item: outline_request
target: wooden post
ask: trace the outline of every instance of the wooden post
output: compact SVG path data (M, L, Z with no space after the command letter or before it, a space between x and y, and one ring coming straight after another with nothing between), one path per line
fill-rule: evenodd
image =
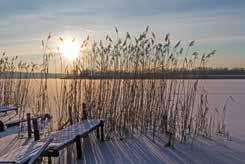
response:
M168 141L165 145L165 147L169 147L174 148L173 142L174 138L173 133L171 132L166 133L170 136L169 137Z
M98 140L100 137L99 127L96 128L96 134Z
M77 159L83 159L82 153L81 140L80 136L77 136L76 139L76 147L77 155Z
M38 122L36 118L33 118L33 122L34 136L34 140L37 141L40 139L40 135L38 127Z
M51 156L48 156L48 164L52 164L52 160Z
M88 118L88 113L86 103L82 103L82 109L83 107L82 112L83 116L82 114L82 120L87 120Z
M167 129L168 125L167 123L168 121L167 118L168 120L167 114L164 114L163 119L163 125L165 134L167 133Z
M27 126L28 130L28 138L31 138L32 134L31 123L31 114L29 113L27 113L27 124L28 128Z
M104 141L104 121L101 121L101 125L100 129L101 127L101 133L100 131L101 135L101 141Z
M70 124L72 125L73 124L72 113L72 107L70 106L68 106L69 118Z
M0 123L0 132L4 131L5 130L4 125L4 124L1 120Z

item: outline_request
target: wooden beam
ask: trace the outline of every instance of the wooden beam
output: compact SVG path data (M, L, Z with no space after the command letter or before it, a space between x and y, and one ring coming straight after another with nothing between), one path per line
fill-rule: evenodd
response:
M38 153L32 157L28 163L28 164L32 164L36 162L34 161L37 161L38 158L41 157L42 154L52 141L54 139L50 138L49 138L43 146L42 144L42 146Z
M76 139L76 149L77 155L77 159L83 159L82 151L81 140L80 136L77 136Z
M27 124L28 128L27 126L28 130L28 138L31 138L32 134L31 123L31 114L29 113L27 113Z
M97 139L100 139L100 136L99 127L96 128L96 133Z
M101 127L101 133L100 131L101 135L101 141L104 141L104 121L101 120L101 124L100 129Z
M4 114L8 113L6 112L15 111L17 115L18 111L18 107L14 106L1 106L0 104L0 113L6 113Z
M5 125L7 128L20 125L20 123L25 122L27 122L27 119L23 119L21 120L17 120L5 123ZM32 117L31 120L36 119L47 119L45 118L49 119L53 118L48 114L42 114L44 115L40 115L36 117Z
M69 104L68 109L69 115L69 119L71 126L73 123L72 112L72 108Z
M0 122L0 132L5 131L4 123L1 121Z
M38 123L37 119L33 119L33 123L34 135L34 140L36 141L40 140L40 135L38 127Z
M48 164L52 164L52 157L50 156L48 156Z

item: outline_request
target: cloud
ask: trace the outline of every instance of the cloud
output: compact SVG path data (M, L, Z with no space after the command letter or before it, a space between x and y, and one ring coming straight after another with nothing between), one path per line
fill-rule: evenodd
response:
M85 0L52 0L48 1L40 0L0 0L0 12L2 16L20 14L24 14L36 12L43 13L51 11L61 11L65 12L70 10L71 11L76 10L74 11L79 12L82 14L105 15L114 16L143 16L159 14L171 13L182 12L199 11L204 12L212 10L234 8L244 8L245 4L245 0L235 0L237 1L229 0L191 0L134 0Z
M40 40L44 38L50 32L56 35L73 35L79 37L83 37L87 34L93 35L93 39L103 39L107 33L114 34L114 26L118 26L119 30L123 35L127 30L135 35L143 31L147 25L150 25L152 31L154 31L160 39L167 33L171 33L173 40L181 40L186 41L193 40L197 40L207 49L213 49L213 46L218 45L226 50L228 55L230 50L219 45L234 44L233 41L244 43L245 29L245 0L239 0L234 1L230 0L218 0L214 1L210 0L139 0L91 0L87 1L83 0L52 0L48 1L40 0L0 0L0 51L3 49L11 52L11 54L21 54L23 55L32 53L35 54L40 53ZM241 56L245 50L241 47L237 47L232 51L236 51L237 56Z

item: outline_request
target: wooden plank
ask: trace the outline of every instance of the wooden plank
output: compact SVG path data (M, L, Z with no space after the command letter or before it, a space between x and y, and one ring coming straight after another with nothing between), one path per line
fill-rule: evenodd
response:
M19 115L15 112L14 111L10 112L6 113L8 114L4 113L0 113L0 119L1 121L6 123L7 122L11 120L14 120L19 119Z
M102 122L100 127L101 131L100 133L101 135L101 141L104 141L104 122Z
M82 159L82 150L81 143L81 139L78 135L76 138L76 149L77 155L77 159Z
M98 140L100 137L100 131L98 127L96 130L96 136Z
M24 131L22 132L27 131L27 127L23 127L21 130L20 127L16 127L18 126L14 127L8 128L1 132L0 133L0 138L2 138L13 134L17 134L21 131Z
M38 120L37 119L33 119L32 121L33 125L33 129L34 137L35 141L41 140L40 139L40 134L38 126Z
M40 156L42 152L46 149L51 142L51 140L50 138L48 139L44 142L36 142L31 139L26 138L20 139L16 134L14 135L8 136L0 139L0 143L5 143L0 145L0 163L23 163L28 162L30 159L35 158L32 160L34 160Z
M99 119L96 119L92 120L84 120L78 123L74 124L52 134L53 140L45 154L47 156L56 156L60 153L58 152L63 149L70 144L75 142L77 138L81 138L87 135L92 131L99 127L103 122L103 120Z
M16 111L17 113L18 107L12 105L8 106L6 106L0 105L0 113L4 113L12 111Z
M31 114L29 113L27 113L27 126L28 134L28 138L31 138L32 134L31 121Z
M48 147L50 143L51 143L53 139L51 138L49 138L43 145L40 149L38 153L37 154L32 156L32 157L28 163L29 164L33 164L44 152Z
M10 121L6 122L5 125L7 128L20 125L20 123L27 122L27 119L21 119L23 120L18 120ZM31 120L36 119L46 119L46 118L50 119L52 117L48 114L44 114L34 117L32 117Z

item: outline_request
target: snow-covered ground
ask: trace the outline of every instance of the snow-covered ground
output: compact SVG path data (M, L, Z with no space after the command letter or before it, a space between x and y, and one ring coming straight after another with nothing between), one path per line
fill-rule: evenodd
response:
M185 144L177 144L174 149L165 148L166 139L160 138L153 140L149 137L145 136L139 136L127 139L122 141L117 138L102 143L96 140L95 137L90 137L90 140L85 139L84 146L84 160L75 161L79 163L92 164L135 164L146 164L150 163L154 164L167 163L201 163L205 164L209 163L218 164L244 164L245 162L245 80L208 80L203 83L209 94L209 104L212 109L217 108L222 109L227 97L232 96L235 100L235 102L229 102L227 108L227 125L230 132L231 140L227 140L226 138L215 136L210 140L204 138L200 138L195 139L193 144L189 143Z
M227 126L230 132L231 136L235 136L240 138L245 139L245 87L245 80L207 80L203 82L204 86L208 93L209 106L210 106L212 111L215 107L222 111L225 102L229 96L232 96L235 101L233 101L229 100L227 107L227 118L226 120Z
M192 146L190 143L184 144L177 144L174 150L163 146L167 142L163 139L159 139L159 138L154 141L150 138L145 136L137 136L126 140L112 139L111 141L101 142L93 137L84 141L84 160L74 161L73 162L88 164L151 164L174 163L201 163L205 164L209 163L220 164L228 164L232 163L239 164L245 164L245 139L233 137L231 142L222 138L217 138L214 140L209 140L201 138L196 140Z

